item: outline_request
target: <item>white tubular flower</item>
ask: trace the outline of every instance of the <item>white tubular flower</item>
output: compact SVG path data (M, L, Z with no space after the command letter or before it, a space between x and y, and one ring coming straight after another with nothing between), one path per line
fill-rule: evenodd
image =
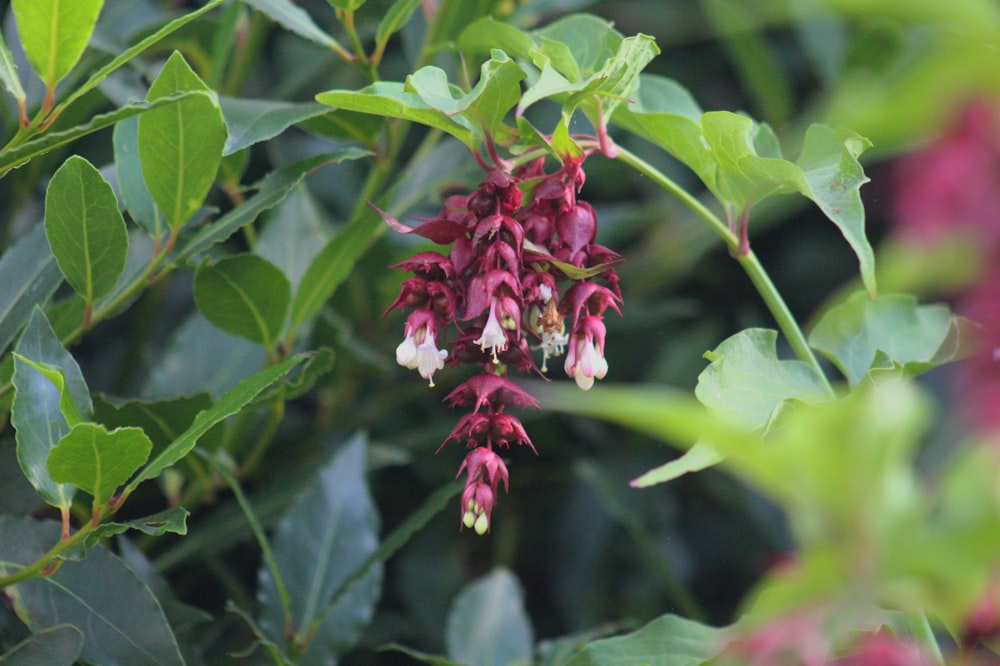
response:
M481 347L480 348L484 353L488 348L492 353L494 364L498 364L497 351L502 352L506 350L508 345L507 337L505 331L496 314L497 304L494 300L491 306L487 322L480 337L473 342Z
M427 332L423 342L416 348L415 355L415 366L421 376L429 381L430 387L434 387L433 378L433 373L444 368L444 360L449 353L445 350L439 350L436 346L435 337L432 333Z
M417 362L417 346L412 335L408 334L400 344L396 347L396 359L398 364L409 369L415 369L418 367Z

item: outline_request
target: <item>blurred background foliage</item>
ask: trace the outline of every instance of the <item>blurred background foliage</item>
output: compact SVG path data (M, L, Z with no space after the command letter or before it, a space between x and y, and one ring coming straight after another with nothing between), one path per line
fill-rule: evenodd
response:
M459 513L450 505L388 562L375 619L348 664L389 660L373 648L392 641L430 652L443 652L447 611L463 585L501 564L517 574L538 640L603 626L634 627L667 611L719 625L732 621L750 584L792 547L782 513L731 475L712 469L646 490L629 489L628 480L678 454L650 438L608 424L542 412L523 415L539 454L510 450L512 488L501 498L490 535L459 534ZM901 194L893 164L942 134L971 100L1000 101L1000 7L990 0L720 0L474 0L482 10L529 29L576 10L611 19L620 32L652 34L663 52L646 70L672 77L688 88L704 109L742 110L772 125L784 145L793 145L811 121L849 127L874 142L864 161L873 182L863 189L870 236L879 243L881 291L916 290L928 298L952 296L977 278L975 243L914 248L901 242L892 202ZM289 404L274 445L246 490L264 523L271 526L301 487L302 477L358 430L368 435L371 490L386 534L452 476L460 454L455 446L433 455L455 421L441 399L463 378L441 371L434 390L394 362L393 350L402 338L403 316L382 316L405 276L386 267L412 254L420 242L384 233L363 257L314 325L308 346L334 348L337 361L312 392ZM658 384L690 389L707 363L701 356L736 330L774 324L742 271L700 221L637 174L599 156L588 162L584 196L598 210L601 243L622 253L623 318L608 318L609 382ZM155 397L195 388L217 394L263 361L259 348L210 328L193 307L189 272L178 271L118 318L104 323L74 350L94 393ZM198 21L157 47L163 55L180 48L202 76L225 95L307 102L322 90L359 88L366 82L330 52L254 12L246 13L243 37L251 43L225 71L213 71L213 21ZM752 246L800 321L811 321L838 291L856 281L856 260L836 229L800 198L784 197L757 208L751 226ZM189 536L141 543L182 600L220 615L227 598L252 603L259 555L237 505L222 492L191 518ZM348 218L369 163L358 159L322 169L258 223L258 252L268 257L268 239L303 233L300 255L271 260L289 270L302 266ZM482 176L465 148L446 140L392 178L391 207L410 216L431 215L446 194L468 191ZM248 152L244 183L279 165L346 141L328 121L318 118ZM108 0L91 47L97 52L141 33L164 13L199 4L156 0ZM0 181L0 230L9 237L38 215L37 174L51 170L57 157L49 157ZM390 43L381 75L399 81L414 69L414 50L424 27L419 13ZM945 449L963 425L948 415L952 377L945 368L926 379L944 402L934 441ZM637 138L614 136L694 192L701 191L695 176ZM218 653L247 643L236 619L203 640ZM323 0L298 1L317 23L340 39L332 8ZM359 33L370 37L389 0L369 0L359 13ZM126 95L136 78L150 76L138 66L102 86L102 95ZM110 141L101 134L79 148L98 166L111 163ZM461 61L444 49L433 62L457 73ZM16 122L16 108L8 106L1 121L9 128ZM423 129L413 129L406 145L416 149ZM0 472L9 475L7 451Z

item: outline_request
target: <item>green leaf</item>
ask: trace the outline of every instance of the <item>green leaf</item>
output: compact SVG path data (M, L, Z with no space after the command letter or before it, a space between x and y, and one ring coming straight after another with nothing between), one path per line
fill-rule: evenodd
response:
M338 9L352 11L362 6L367 0L327 0L330 5Z
M402 82L377 82L358 91L344 90L332 90L316 95L316 101L340 109L408 120L439 129L455 137L471 149L475 149L478 144L475 132L463 118L454 119L428 105L417 94L406 89Z
M138 119L134 116L118 122L114 127L113 134L114 160L119 192L124 205L133 220L153 238L161 238L166 230L164 218L153 201L144 181L138 148Z
M91 549L85 560L65 565L49 576L34 578L18 583L15 589L18 600L14 611L34 634L64 624L87 628L79 659L86 663L114 666L130 666L140 664L156 664L160 666L182 666L183 662L175 639L159 603L149 590L121 560L102 547ZM57 523L0 517L0 566L8 572L16 571L38 560L59 538L59 527Z
M283 166L269 173L257 186L257 192L243 203L227 213L211 224L201 228L179 250L176 257L177 261L187 260L204 252L216 244L225 240L242 227L253 222L260 213L269 209L282 202L285 198L301 181L306 175L328 164L371 156L371 152L354 147L349 147L344 149L311 157L292 164Z
M258 595L263 610L258 622L264 633L282 646L290 635L305 648L297 663L304 665L332 663L358 641L364 628L371 620L380 591L382 566L375 566L331 609L326 608L336 591L377 547L378 519L365 479L365 439L357 437L341 448L303 492L279 522L272 543L276 563L291 598L291 628L286 626L281 602L271 571L265 567L259 571L260 585Z
M50 379L30 365L15 358L13 382L16 391L11 411L11 421L16 430L18 460L25 475L46 502L55 507L69 507L75 489L71 486L58 484L51 479L45 464L50 451L70 429L63 415L60 391ZM40 310L36 309L15 349L25 359L61 369L67 386L78 410L85 419L92 411L89 392L75 360L63 347Z
M630 482L631 486L637 488L645 488L670 481L688 473L700 471L715 465L725 459L707 440L698 440L691 448L678 458L665 464L648 471Z
M124 270L128 249L128 236L114 191L97 169L82 157L72 156L53 174L46 192L44 224L50 245L61 270L72 287L90 304L111 290Z
M138 131L138 150L144 178L153 200L165 216L171 230L178 230L201 206L215 179L226 138L226 128L217 100L211 92L204 96L193 96L166 107L149 110L140 117ZM175 52L168 60L149 89L147 102L187 91L208 91L207 86L194 72L179 53Z
M307 187L300 184L293 189L285 200L274 209L260 234L254 251L278 267L286 276L291 284L293 294L297 291L306 270L331 237L331 226L324 211L317 203Z
M28 319L36 306L44 306L64 279L51 252L42 225L38 225L9 248L0 259L0 284L4 285L0 292L0 354L4 351Z
M248 253L225 258L212 265L202 262L194 275L194 298L199 309L208 320L225 331L261 344L272 351L282 331L291 298L290 283L281 270L260 256Z
M0 666L73 666L80 654L84 641L83 633L77 627L67 624L60 624L39 631L11 648L0 657Z
M465 587L456 598L446 621L445 639L447 656L455 662L488 666L505 666L514 662L530 662L533 644L533 629L524 608L523 591L515 575L506 568L499 567Z
M375 42L379 45L384 45L389 40L390 36L402 28L409 20L415 10L420 4L420 0L396 0L385 13L380 20L376 30Z
M536 47L536 41L531 35L505 22L499 21L492 16L485 16L474 21L466 26L457 40L457 46L461 51L469 53L485 53L493 49L499 49L511 56L521 58L528 58L532 49Z
M15 351L14 356L17 362L21 362L43 375L58 391L60 398L59 402L61 413L67 424L72 427L84 420L75 401L68 389L66 379L61 368L57 366L31 361Z
M1 33L0 36L0 84L18 101L19 105L23 105L26 99L26 95L17 72L17 68L13 56Z
M335 40L317 26L308 13L289 0L243 0L247 4L261 12L286 29L328 49L336 45Z
M705 357L712 362L699 376L695 392L698 399L711 411L725 416L749 430L765 432L782 407L789 401L822 402L832 398L817 371L807 363L797 360L779 360L776 354L777 331L767 329L747 329L728 338Z
M459 662L456 662L442 656L425 653L406 646L395 643L389 643L378 648L379 651L392 652L397 652L405 655L414 661L435 666L467 666Z
M95 400L94 419L109 429L128 427L140 427L152 443L154 451L158 452L180 436L191 424L197 413L210 407L213 401L208 393L203 392L194 395L158 401L131 400L120 402L111 402L98 396ZM200 444L203 448L214 449L217 444L221 443L221 431L214 429L201 438Z
M380 217L372 211L366 209L346 227L342 228L313 260L303 277L292 304L290 332L297 331L301 325L317 314L336 289L350 274L356 262L384 227Z
M885 295L874 301L863 291L851 295L845 302L830 309L822 316L809 336L809 345L820 351L838 367L853 387L861 382L875 363L878 352L882 352L892 362L899 364L908 375L915 376L951 359L949 338L958 324L946 305L917 305L916 297L900 294Z
M186 431L150 461L128 485L125 490L125 494L131 493L141 482L158 477L163 470L171 466L188 454L202 436L216 424L238 412L264 390L308 358L309 354L299 354L267 368L243 380L225 394L210 408L199 413Z
M97 21L104 0L79 0L72 2L65 0L12 0L11 5L17 21L18 33L28 61L49 89L54 89L56 84L69 72L78 61L86 47Z
M140 428L121 428L109 431L100 425L91 423L77 423L50 452L47 459L47 467L54 482L72 484L93 496L95 509L105 504L119 486L123 485L148 458L153 444Z
M194 97L209 99L207 92L197 91L163 97L151 102L138 102L126 105L107 113L95 115L87 123L57 132L47 132L36 138L26 142L15 148L0 152L0 179L13 169L21 166L34 158L45 154L56 148L63 146L83 137L112 125L119 121L144 113L152 109L162 109Z
M220 103L228 130L228 137L222 154L227 156L260 142L273 138L294 125L330 112L327 106L316 103L295 103L279 101L257 100L222 97Z
M186 522L189 512L182 507L172 507L166 510L142 518L119 522L103 522L86 537L86 547L90 548L98 544L101 540L112 537L130 530L135 530L151 536L158 536L168 533L186 535L188 530Z
M622 636L596 641L583 648L577 655L567 662L567 666L595 666L606 664L642 663L651 666L698 666L717 654L722 644L721 638L722 630L673 615L664 615L635 632Z

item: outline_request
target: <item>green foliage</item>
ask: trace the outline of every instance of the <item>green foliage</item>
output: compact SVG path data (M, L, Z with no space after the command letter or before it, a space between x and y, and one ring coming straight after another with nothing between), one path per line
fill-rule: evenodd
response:
M644 664L668 666L699 666L718 652L719 631L698 623L673 615L665 615L651 622L638 631L623 636L596 641L587 646L567 662L568 666L580 666L616 663L633 659L639 655L646 655Z
M530 660L533 641L533 630L523 608L523 592L515 576L506 569L498 568L469 585L456 597L448 618L445 637L449 659L455 662L498 666L515 662L526 662Z
M122 428L109 431L97 424L77 423L70 430L49 453L46 465L54 482L71 484L93 496L95 508L105 504L119 486L123 485L140 466L145 463L152 448L150 440L140 428Z
M64 78L80 59L94 29L104 0L84 0L79 2L69 3L58 0L13 0L12 7L18 26L18 33L28 61L49 90L54 90L57 83Z

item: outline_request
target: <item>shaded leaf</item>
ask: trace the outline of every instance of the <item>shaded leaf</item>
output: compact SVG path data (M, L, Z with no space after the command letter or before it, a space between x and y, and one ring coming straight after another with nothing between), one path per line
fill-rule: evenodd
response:
M600 640L589 644L567 662L567 666L581 666L620 663L642 663L651 666L698 666L719 653L721 630L673 615L664 615L635 632L622 636Z
M0 35L0 84L17 100L20 105L24 104L26 99L26 95L17 72L17 67L12 54L5 41L1 33Z
M95 508L104 505L119 486L123 485L148 458L153 444L140 428L121 428L109 431L100 425L91 423L77 423L48 454L47 465L51 478L58 483L71 483L93 496Z
M278 523L272 542L275 560L291 599L292 632L288 631L274 580L269 569L263 567L259 573L260 584L258 596L262 604L260 628L281 646L289 634L305 648L299 659L300 665L328 664L355 644L371 619L381 586L382 566L377 565L349 590L333 608L326 608L335 592L377 547L378 519L365 479L365 439L356 437L339 450Z
M242 99L238 98L222 97L220 103L228 130L223 155L230 155L255 144L275 137L291 126L330 112L327 106L316 103L295 103L279 101Z
M44 225L53 254L68 282L87 303L92 303L112 289L124 270L128 251L128 236L114 191L97 169L81 156L71 156L53 175L46 190Z
M286 29L308 40L327 48L330 48L336 44L332 37L319 28L307 12L289 0L242 0L249 5L261 12Z
M309 354L299 354L267 368L241 381L233 388L225 393L213 406L199 413L186 431L150 461L126 487L125 494L131 493L142 481L156 478L164 469L171 466L188 454L200 438L216 424L238 412L261 392L308 358Z
M790 400L821 402L832 398L822 379L812 366L800 360L779 360L776 354L777 331L767 329L746 329L728 338L705 356L712 362L699 376L695 392L698 399L712 412L723 415L750 430L764 431L783 404Z
M15 358L13 382L16 391L11 411L11 421L16 430L18 460L25 475L46 502L57 507L68 507L75 490L72 486L57 483L52 480L46 466L46 460L50 451L70 429L63 415L60 391L50 379L30 365ZM15 349L21 356L34 362L61 369L68 390L79 413L86 419L93 410L88 389L77 364L56 337L41 311L36 309Z
M118 187L123 203L131 218L153 238L161 238L165 231L165 221L152 199L144 181L138 149L138 119L133 116L119 122L114 126L113 135L114 158Z
M112 402L99 396L95 400L94 419L109 428L140 427L152 443L154 451L159 451L182 434L190 425L197 413L212 406L212 399L206 392L193 395L158 401L129 400ZM211 449L221 442L221 431L213 430L200 439L200 446Z
M201 228L179 250L176 257L177 261L189 259L207 250L216 244L225 240L242 227L254 221L259 214L282 202L289 192L295 188L307 174L328 164L370 156L371 152L354 147L349 147L344 149L311 157L292 164L283 166L271 172L256 186L257 192L243 203L230 211L211 224Z
M217 99L179 53L175 52L168 60L149 89L147 102L182 92L202 91L210 94L185 98L172 105L147 111L139 118L138 149L144 179L151 196L172 230L177 230L200 208L215 179L226 138L226 129Z
M644 488L670 481L688 473L700 471L721 462L724 458L708 441L703 439L697 441L691 448L678 458L646 472L630 482L631 487Z
M448 658L456 662L484 666L505 666L514 662L529 662L532 656L533 630L524 608L522 588L514 574L505 568L497 567L493 571L470 584L456 597L447 619L445 638Z
M885 360L899 364L911 376L919 374L950 360L952 355L946 347L950 336L958 324L946 305L918 305L915 297L901 294L886 295L873 302L866 293L859 292L851 295L845 302L830 309L820 319L808 337L810 346L820 351L838 367L852 386L857 385L875 365L878 352L882 352L887 358L878 365L884 368Z
M62 368L51 364L37 363L26 358L18 352L13 352L16 360L30 367L45 377L55 388L58 393L61 413L67 425L72 427L84 420L74 398L68 389L67 381Z
M467 666L461 662L453 661L443 656L425 653L406 646L393 643L378 647L379 651L401 653L417 662L428 664L435 666Z
M119 522L103 522L86 537L86 546L89 548L94 546L102 540L125 532L129 530L135 530L147 535L158 536L167 533L182 535L187 535L187 526L186 522L189 512L182 507L174 507L142 518Z
M13 590L16 594L15 613L34 633L65 624L87 628L80 656L83 662L113 666L179 666L183 664L176 642L159 604L149 590L123 562L103 547L91 549L85 560L65 565L49 576L33 578L17 584ZM59 539L59 527L57 523L0 517L0 557L7 571L17 570L38 560Z
M22 328L36 306L44 306L64 279L49 248L42 224L38 226L8 248L0 260L0 284L4 285L0 292L0 354L5 350L18 331Z
M12 0L11 5L17 21L18 33L27 58L34 70L50 89L68 73L78 61L86 47L97 21L104 0L79 0L75 2L65 2L61 0Z
M16 442L11 438L0 439L0 488L4 489L0 496L0 515L21 516L27 516L40 506L41 501L34 488L25 477L18 462L16 451Z
M290 282L279 269L259 255L246 253L223 259L214 264L202 263L195 272L194 297L198 308L211 323L228 332L261 344L272 351L282 331L291 298Z
M306 270L331 237L331 227L324 212L306 187L300 184L290 191L290 195L274 209L260 234L254 248L255 252L279 268L289 280L293 294L297 291Z
M71 666L77 661L84 643L83 633L73 625L63 624L40 630L11 648L0 657L0 666Z

